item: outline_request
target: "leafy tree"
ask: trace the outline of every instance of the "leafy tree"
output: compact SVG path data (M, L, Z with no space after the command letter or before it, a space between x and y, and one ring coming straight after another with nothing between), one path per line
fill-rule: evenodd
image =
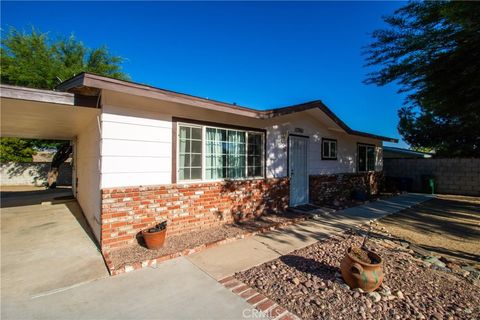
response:
M84 71L120 79L129 79L128 75L122 72L121 64L125 61L122 57L111 54L106 46L92 49L87 47L73 36L51 39L48 33L42 33L33 28L29 34L19 31L12 27L1 40L1 60L0 77L1 83L45 89L52 89L62 81Z
M428 153L434 153L434 150L430 149L431 148L421 147L411 147L410 150L421 152Z
M398 112L400 120L398 127L400 133L413 148L421 148L434 149L438 155L459 156L480 156L480 2L432 2L411 2L384 18L389 28L374 31L373 35L374 41L366 48L367 66L375 66L379 68L368 74L365 83L383 86L389 83L396 82L400 84L400 92L406 93L407 97L404 105Z
M51 39L48 33L42 33L33 28L30 33L21 32L11 27L1 40L0 63L0 83L44 89L52 89L61 82L84 71L119 79L129 79L128 75L122 72L121 65L125 59L111 54L106 46L92 49L87 47L73 36ZM55 148L59 151L53 158L58 160L53 163L49 175L49 185L54 187L56 178L55 171L68 156L69 152L68 145L64 146L66 141L42 140L11 138L0 138L1 162L8 161L27 162L32 161L32 155L38 150Z
M29 140L16 138L2 138L0 141L0 162L4 163L8 161L19 162L32 162L32 157L36 152L32 146Z
M24 139L18 138L2 137L0 140L0 162L5 162L9 161L16 162L32 162L32 156L36 154L39 150L47 150L58 149L65 144L65 141L52 140L34 139Z

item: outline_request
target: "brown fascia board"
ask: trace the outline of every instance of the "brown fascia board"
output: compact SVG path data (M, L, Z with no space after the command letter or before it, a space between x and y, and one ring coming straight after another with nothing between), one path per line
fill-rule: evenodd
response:
M398 143L398 139L372 134L364 132L358 131L352 129L345 123L329 108L320 100L316 100L309 102L300 104L286 107L268 110L264 111L266 113L266 117L269 118L280 116L292 113L304 111L314 109L319 109L323 112L348 134L353 135L376 139L391 142Z
M321 110L347 133L353 135L391 142L398 142L398 140L391 138L358 131L352 129L333 113L322 101L318 100L291 106L267 110L258 110L194 96L158 88L125 80L121 80L84 72L65 81L56 87L56 90L70 92L75 90L75 88L88 87L115 91L183 104L191 105L212 110L230 113L260 119L269 119L285 115L317 108Z
M261 112L257 110L225 103L218 101L202 98L190 95L162 89L151 86L124 80L120 80L85 72L67 80L56 87L56 90L65 91L71 91L83 87L91 87L119 92L136 95L178 103L191 105L208 109L238 114L244 116L258 118Z

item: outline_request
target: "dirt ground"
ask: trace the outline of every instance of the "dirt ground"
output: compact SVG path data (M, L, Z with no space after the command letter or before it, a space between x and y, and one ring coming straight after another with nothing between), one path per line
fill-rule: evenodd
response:
M233 224L227 224L220 226L172 236L167 236L166 243L161 249L155 250L151 250L147 249L141 237L139 237L138 242L130 246L123 248L110 251L109 254L113 264L117 268L137 262L158 258L167 255L183 251L187 249L192 249L202 245L207 244L226 239L234 238L250 232L258 231L262 228L278 226L284 223L293 222L297 219L306 218L303 214L284 212L286 213L275 215L267 215L242 222L237 222Z
M393 237L401 238L416 244L425 249L431 251L454 258L465 260L478 265L480 264L480 197L471 197L444 195L438 195L436 198L382 219L378 223L378 227L384 227Z

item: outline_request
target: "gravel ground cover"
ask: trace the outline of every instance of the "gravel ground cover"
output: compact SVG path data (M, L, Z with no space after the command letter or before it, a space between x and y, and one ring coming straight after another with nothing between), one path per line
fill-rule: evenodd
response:
M480 289L478 279L472 276L473 272L464 271L461 265L451 269L440 267L417 257L417 253L402 244L372 236L368 242L369 248L379 254L384 260L385 279L380 289L373 293L365 293L360 290L351 290L341 279L339 266L347 248L353 245L360 246L364 238L357 231L335 236L269 262L236 274L235 277L260 292L303 319L480 319Z
M288 212L277 215L267 215L233 224L227 224L220 226L173 236L167 236L165 245L161 249L155 250L148 250L140 236L138 243L130 246L109 252L109 256L113 264L117 269L129 264L157 258L182 251L186 249L192 249L199 246L226 239L230 239L265 228L274 227L285 223L289 223L306 216L303 215Z

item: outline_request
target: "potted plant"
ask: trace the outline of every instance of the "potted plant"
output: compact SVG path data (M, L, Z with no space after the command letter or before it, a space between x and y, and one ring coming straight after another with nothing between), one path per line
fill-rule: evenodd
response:
M345 256L341 263L341 273L344 280L352 289L359 288L367 292L371 292L377 289L381 284L384 278L383 269L383 262L380 256L367 248L366 243L368 237L371 230L371 228L365 237L361 247L353 246L347 249Z
M163 221L155 226L155 227L147 229L142 231L142 235L145 241L146 245L148 249L160 249L164 245L166 233L167 221Z

